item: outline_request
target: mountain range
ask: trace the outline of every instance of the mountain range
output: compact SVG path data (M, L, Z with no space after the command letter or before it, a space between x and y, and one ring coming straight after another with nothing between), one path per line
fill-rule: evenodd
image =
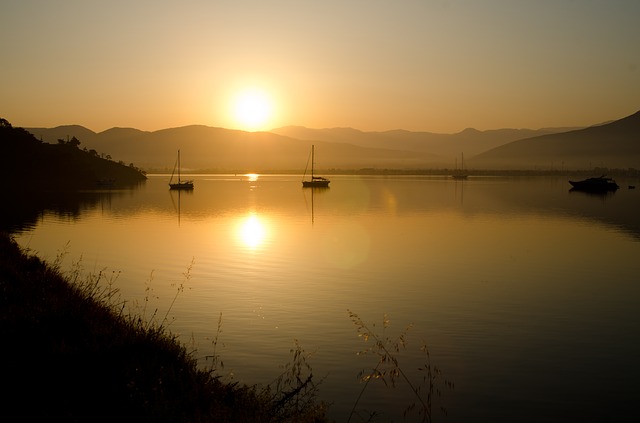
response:
M267 132L250 132L198 125L194 125L149 132L131 128L113 128L97 133L78 125L62 126L51 128L24 128L46 143L52 143L74 137L81 141L81 146L111 156L115 160L130 163L149 172L171 172L175 163L176 151L181 150L183 171L234 173L287 171L302 172L307 165L311 144L316 145L316 169L334 171L358 169L390 169L409 170L432 169L451 169L459 166L458 160L464 154L465 167L472 170L509 170L590 169L594 167L623 168L640 168L640 111L620 119L583 128L503 129L481 131L470 128L455 134L443 134L398 130L379 132L365 132L350 128L313 129L296 126L281 127Z

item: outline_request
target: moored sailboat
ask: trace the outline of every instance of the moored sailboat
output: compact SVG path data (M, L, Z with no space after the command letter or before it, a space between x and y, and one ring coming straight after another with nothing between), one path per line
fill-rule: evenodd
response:
M178 150L177 160L175 165L169 182L170 190L191 190L195 187L192 180L181 180L180 171L180 150ZM178 173L177 176L177 182L173 182L173 178L176 170L176 168Z
M468 175L468 174L464 169L464 156L462 152L461 154L461 168L459 169L458 170L457 165L452 174L452 178L457 179L467 179Z
M315 147L316 146L312 145L311 154L311 180L305 180L306 172L306 167L303 176L303 182L302 180L303 187L307 187L326 188L328 187L330 182L329 179L319 176L315 176L314 171L315 151Z

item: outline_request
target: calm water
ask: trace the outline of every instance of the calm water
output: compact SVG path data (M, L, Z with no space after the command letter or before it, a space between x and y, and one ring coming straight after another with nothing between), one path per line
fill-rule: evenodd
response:
M640 283L640 190L626 189L637 180L617 180L623 188L606 197L570 192L566 178L472 178L462 182L443 177L333 177L330 190L303 190L298 176L197 175L193 193L169 192L166 177L157 175L135 190L83 194L80 205L48 208L16 235L19 243L52 261L61 256L63 269L118 275L114 283L131 311L161 320L169 311L170 331L179 334L206 366L220 314L223 322L217 350L223 361L222 375L242 382L266 384L278 377L296 342L313 356L309 360L317 379L326 377L320 386L320 397L331 403L330 416L345 422L363 385L358 382L358 372L376 366L376 356L355 354L372 344L359 338L347 310L357 313L378 334L395 338L411 323L406 348L397 353L401 368L419 385L423 374L416 369L425 362L419 347L427 343L433 364L456 386L451 390L438 381L443 396L434 403L435 421L595 421L633 412L640 401ZM401 420L403 409L415 401L403 382L390 389L379 382L368 385L357 409L382 413L380 421ZM448 418L438 412L440 404L448 409ZM382 323L385 312L390 322L386 329Z

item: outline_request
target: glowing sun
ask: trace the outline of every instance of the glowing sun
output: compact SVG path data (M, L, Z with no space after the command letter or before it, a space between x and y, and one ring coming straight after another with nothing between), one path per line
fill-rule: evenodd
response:
M271 100L267 93L259 89L250 88L243 91L237 94L234 100L233 109L234 118L241 129L251 131L262 130L266 129L271 120L273 112L273 105Z

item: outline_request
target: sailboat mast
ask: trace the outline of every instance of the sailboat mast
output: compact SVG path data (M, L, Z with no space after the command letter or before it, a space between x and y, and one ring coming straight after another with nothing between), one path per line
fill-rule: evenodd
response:
M181 181L180 174L180 151L178 148L178 183L182 182Z
M313 144L312 147L312 156L311 165L312 163L311 172L312 179L313 181L314 171L314 150L315 146Z

